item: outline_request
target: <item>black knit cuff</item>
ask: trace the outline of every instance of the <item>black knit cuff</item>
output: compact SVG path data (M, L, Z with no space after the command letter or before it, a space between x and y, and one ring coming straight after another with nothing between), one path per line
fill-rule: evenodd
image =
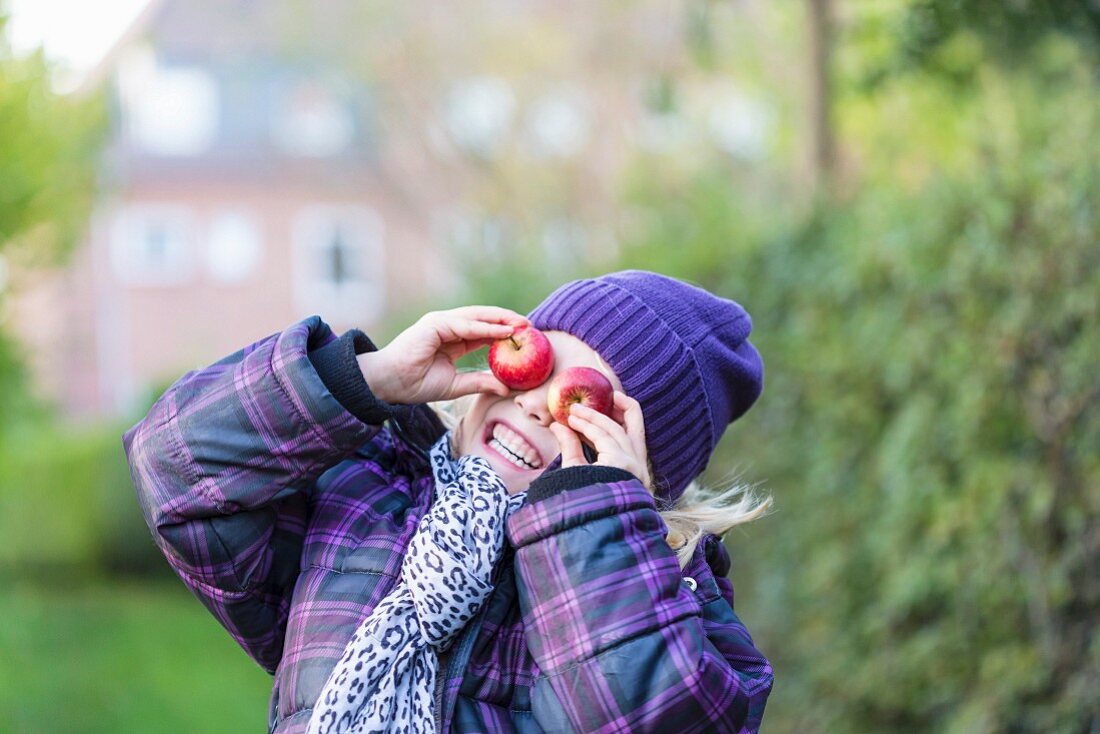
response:
M565 491L601 483L612 483L631 479L635 476L627 471L619 468L600 465L570 467L546 472L533 481L527 491L527 502L532 504Z
M326 387L345 408L364 424L379 425L392 416L392 406L378 398L372 393L364 378L356 358L358 354L377 351L376 345L359 329L352 329L328 344L309 352L308 357Z

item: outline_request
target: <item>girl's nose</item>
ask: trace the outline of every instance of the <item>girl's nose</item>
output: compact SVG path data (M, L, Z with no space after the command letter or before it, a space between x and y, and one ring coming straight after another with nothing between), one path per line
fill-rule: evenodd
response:
M552 420L547 403L547 388L545 383L534 389L518 392L514 398L516 404L524 413L543 426L549 426Z

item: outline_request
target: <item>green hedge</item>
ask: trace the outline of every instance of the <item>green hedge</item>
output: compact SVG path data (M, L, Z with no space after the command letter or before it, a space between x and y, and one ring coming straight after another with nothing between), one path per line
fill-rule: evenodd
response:
M0 442L0 538L0 572L19 575L50 573L67 575L112 572L164 573L167 566L154 544L142 518L129 475L121 441L121 428L113 426L77 429L39 421L8 428Z

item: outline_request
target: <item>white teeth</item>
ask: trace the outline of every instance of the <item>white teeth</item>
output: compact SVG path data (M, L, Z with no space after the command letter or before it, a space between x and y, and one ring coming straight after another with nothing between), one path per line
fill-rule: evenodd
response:
M518 466L528 469L538 468L541 464L538 454L520 435L503 425L498 423L494 427L492 440L488 443Z
M521 459L517 457L509 450L505 447L497 439L492 439L488 444L492 447L507 460L522 469L530 469L534 468Z

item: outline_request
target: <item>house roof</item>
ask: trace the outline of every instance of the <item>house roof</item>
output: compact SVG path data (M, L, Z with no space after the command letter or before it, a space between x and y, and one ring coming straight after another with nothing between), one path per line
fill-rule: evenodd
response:
M355 42L363 23L368 23L371 11L355 0L312 0L305 2L290 0L149 0L148 4L87 76L77 92L86 94L99 89L109 78L127 49L139 41L148 41L163 57L180 61L197 62L263 57L278 57L304 65L338 61L342 49Z

